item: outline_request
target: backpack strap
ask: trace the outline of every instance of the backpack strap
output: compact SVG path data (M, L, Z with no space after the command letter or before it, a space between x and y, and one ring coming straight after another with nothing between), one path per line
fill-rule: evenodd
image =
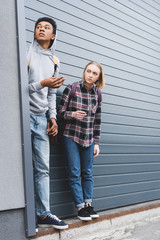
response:
M27 67L29 67L29 58L27 54Z
M102 100L102 95L101 91L97 88L98 98L98 106Z
M78 84L78 82L74 82L72 85L71 90L69 96L69 102L74 95L76 90L76 88Z
M54 64L54 71L56 72L58 64L58 59L54 54L53 58Z

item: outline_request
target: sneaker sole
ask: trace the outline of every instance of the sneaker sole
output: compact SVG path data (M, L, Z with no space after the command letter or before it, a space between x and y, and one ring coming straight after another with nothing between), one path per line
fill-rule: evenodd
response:
M38 224L38 227L43 228L53 228L63 230L63 229L67 229L68 227L68 225L62 226L55 225L47 224Z
M89 221L93 219L90 217L85 217L77 216L80 220L85 221Z
M93 218L94 220L94 218L98 218L100 216L97 214L93 215L90 215L92 219Z

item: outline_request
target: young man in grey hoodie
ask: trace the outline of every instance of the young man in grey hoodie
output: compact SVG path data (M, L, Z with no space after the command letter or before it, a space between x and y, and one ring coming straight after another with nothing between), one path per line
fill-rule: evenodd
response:
M43 227L53 227L59 229L64 229L69 227L65 222L60 220L57 216L51 214L50 210L50 206L49 169L49 157L50 153L49 148L49 135L55 136L58 132L56 121L56 94L57 88L61 86L66 78L62 77L58 77L59 69L59 59L57 63L57 68L55 68L54 56L56 37L56 24L54 20L50 18L45 17L37 20L35 25L34 36L34 40L29 49L27 58L28 60L28 67L30 112L30 118L32 142L32 149L34 169L34 173L36 197L36 208L37 220L38 226ZM49 116L52 126L49 126L47 123L46 113L48 112Z

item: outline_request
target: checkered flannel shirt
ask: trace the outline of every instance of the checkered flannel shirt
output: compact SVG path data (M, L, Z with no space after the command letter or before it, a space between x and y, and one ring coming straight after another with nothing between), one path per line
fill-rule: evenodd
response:
M65 129L63 135L69 138L83 146L86 147L90 146L94 140L94 144L99 144L100 139L101 123L101 102L98 102L98 93L95 84L91 90L87 89L83 82L79 82L76 88L76 90L74 96L70 99L70 103L69 100L69 96L71 89L71 85L69 85L65 88L60 101L58 109L58 117L60 118L64 118L65 120ZM84 111L85 111L87 115L81 120L78 120L74 118L72 118L72 112L77 110Z

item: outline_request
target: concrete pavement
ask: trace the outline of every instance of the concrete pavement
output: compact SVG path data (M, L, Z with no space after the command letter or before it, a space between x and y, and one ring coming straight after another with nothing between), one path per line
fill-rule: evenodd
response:
M70 219L65 220L69 225L69 229L61 231L56 230L52 228L48 229L38 229L37 235L31 239L44 240L160 240L160 200L154 201L115 209L102 212L99 212L100 216L99 218L88 222L83 222L77 219L77 217Z
M127 225L122 227L118 227L114 229L108 231L108 232L105 237L101 238L98 237L98 238L93 237L92 240L160 240L160 216L156 217L154 217L137 222L133 224Z

